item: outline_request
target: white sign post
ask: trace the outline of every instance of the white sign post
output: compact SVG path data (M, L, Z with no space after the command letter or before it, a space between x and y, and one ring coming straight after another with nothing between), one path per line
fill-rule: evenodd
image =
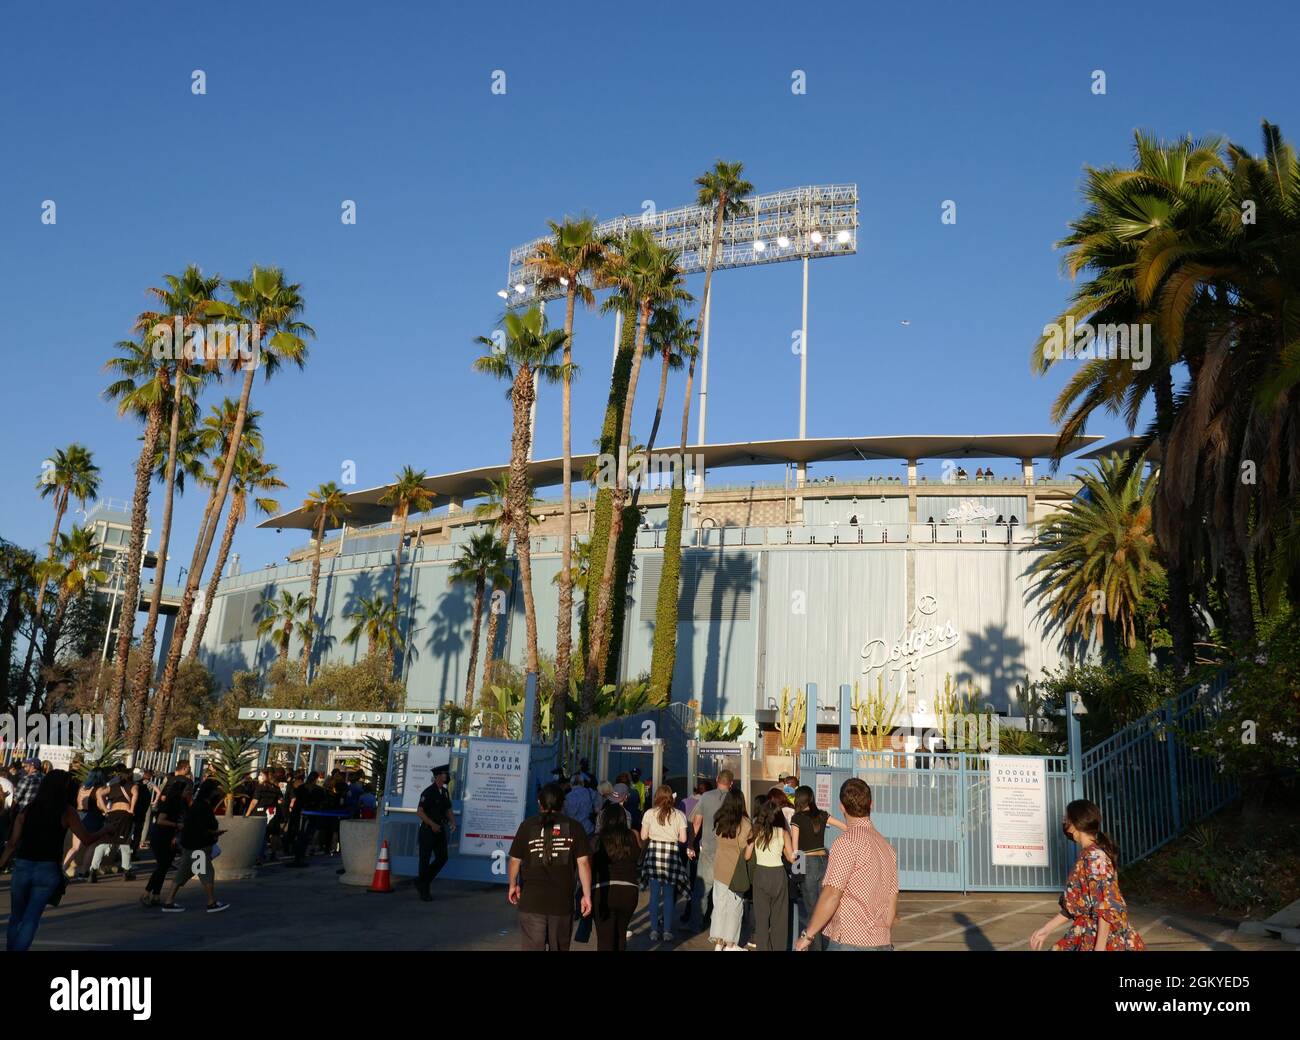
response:
M1044 762L1041 758L1021 756L989 756L991 851L993 865L1049 867L1047 840L1046 781Z
M461 835L459 848L462 855L490 856L499 851L508 852L517 831L527 814L530 744L522 742L473 738L468 743L465 784L462 799Z

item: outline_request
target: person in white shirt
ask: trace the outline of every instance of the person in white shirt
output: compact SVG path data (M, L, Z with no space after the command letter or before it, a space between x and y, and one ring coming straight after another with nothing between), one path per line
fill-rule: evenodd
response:
M641 835L646 851L643 866L643 879L648 881L650 893L649 913L652 942L673 940L671 928L678 890L684 896L690 892L690 877L681 853L687 834L686 815L676 807L676 797L670 785L661 785L655 792L653 807L642 816ZM694 858L694 849L687 846L686 857Z

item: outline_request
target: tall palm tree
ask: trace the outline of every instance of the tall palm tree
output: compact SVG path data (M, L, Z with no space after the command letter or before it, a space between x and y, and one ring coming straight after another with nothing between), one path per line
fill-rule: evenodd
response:
M305 593L292 594L287 590L280 590L278 597L269 589L255 607L255 616L258 621L257 631L260 636L270 636L270 641L277 649L277 658L280 663L287 665L292 638L295 631L300 633L310 614L310 603Z
M310 493L302 504L302 508L315 517L313 524L315 542L309 591L308 595L312 606L311 615L304 633L302 660L301 668L304 678L308 676L315 632L317 627L316 614L322 550L326 528L337 525L350 510L344 494L333 481L322 484Z
M1142 371L1125 360L1099 357L1084 361L1053 403L1052 418L1061 425L1056 458L1063 455L1098 407L1124 416L1130 430L1135 429L1144 401L1154 400L1155 423L1145 441L1168 440L1175 416L1174 369L1184 362L1194 383L1199 369L1200 352L1156 319L1156 302L1190 244L1188 231L1220 211L1227 198L1219 140L1163 142L1139 131L1135 134L1133 167L1087 168L1083 193L1087 209L1070 225L1071 233L1057 245L1066 250L1065 267L1072 277L1088 275L1073 294L1069 306L1048 329L1059 330L1072 324L1154 327L1152 364ZM1183 672L1193 661L1193 632L1187 534L1164 545L1168 562L1170 626L1176 667ZM1041 373L1062 360L1046 350L1055 333L1047 330L1034 351L1032 366Z
M354 622L344 637L344 643L354 645L364 633L367 639L367 660L374 660L381 650L391 660L395 648L401 650L404 645L396 610L390 601L380 592L369 598L361 600L357 609L346 616Z
M409 517L412 512L424 512L432 506L433 493L424 487L427 476L426 472L406 465L396 476L395 481L379 499L380 504L392 505L392 521L399 524L399 534L394 553L394 573L391 598L394 613L400 617L399 602L403 565L403 553ZM388 651L390 671L393 661L393 647L390 642Z
M529 413L535 399L534 378L553 383L563 380L568 370L558 357L562 352L565 334L562 330L547 330L540 307L535 306L524 312L508 312L504 318L505 343L501 350L491 337L479 337L475 340L489 351L474 362L475 370L509 383L513 417L511 456L509 475L509 520L513 527L520 580L523 589L527 644L526 671L538 674L539 662L536 619L531 580L531 556L528 503L531 489L527 465L531 441Z
M1036 525L1053 548L1037 556L1028 571L1036 580L1035 591L1050 627L1059 627L1067 638L1104 640L1107 621L1126 647L1134 646L1142 591L1150 578L1163 575L1152 530L1152 506L1157 480L1144 480L1140 467L1127 467L1122 457L1114 453L1098 460L1096 471L1080 473L1081 491L1068 505Z
M117 345L118 355L106 362L106 368L117 377L102 393L106 400L118 402L118 416L131 413L144 423L141 448L136 465L129 540L124 574L123 615L115 648L114 668L104 703L108 741L117 740L121 724L121 709L125 705L129 651L140 594L140 577L143 565L145 533L155 458L171 395L173 364L168 357L155 357L152 333L141 333L139 340L120 341Z
M695 349L689 353L679 449L683 460L681 480L675 480L670 491L666 537L657 601L652 653L650 693L658 702L670 700L672 675L675 670L678 606L680 591L681 539L686 501L684 463L688 445L690 412L700 340L709 312L712 276L716 266L725 223L749 212L745 198L754 192L753 184L743 179L743 162L730 163L718 160L714 167L697 178L697 204L713 212L710 248L705 268L699 316L695 323Z
M226 522L217 557L208 582L201 608L195 624L187 660L197 662L200 648L213 602L228 560L237 526L246 520L250 503L263 515L270 516L279 511L279 501L265 494L286 487L285 483L275 475L277 466L262 460L260 449L253 441L245 437L236 464L235 473L231 485L230 507L227 511ZM309 617L303 631L304 643L310 639L312 621Z
M56 449L35 486L42 498L53 498L55 519L47 551L47 560L54 561L60 533L61 523L71 499L76 498L84 510L86 501L98 495L100 472L89 449L78 443L73 443L65 449ZM42 628L46 585L43 581L38 585L33 612L33 624L22 675L23 689L29 684L37 632Z
M626 464L631 444L631 426L637 386L650 316L655 309L689 297L685 290L677 251L663 248L645 231L638 229L627 235L605 275L625 303L636 302L637 323L626 397L623 407L609 534L603 561L592 559L592 568L599 567L600 580L597 586L597 601L588 638L588 658L585 666L582 704L584 716L592 709L604 674L610 639L613 597L624 593L623 588L615 589L616 556L624 521L624 510L628 496Z
M675 303L668 306L657 308L651 318L647 332L647 345L661 360L660 379L655 413L644 453L648 463L653 451L663 412L669 372L685 368L685 359L693 354L695 347L695 321L683 318L679 305ZM646 483L644 476L637 483L633 491L632 502L634 506L638 504L640 494Z
M474 598L470 651L467 669L464 706L467 711L472 708L482 614L486 590L489 584L498 589L508 580L505 550L492 531L487 530L474 535L461 547L461 554L454 562L449 571L449 584L473 584Z
M541 244L536 255L526 262L537 272L539 288L545 292L558 287L564 289L566 303L564 329L562 396L562 450L563 524L556 643L556 695L561 718L565 709L571 669L573 590L569 577L572 565L573 540L572 513L571 384L577 369L572 360L572 343L576 303L580 300L588 308L595 305L592 282L599 286L609 243L596 233L594 219L567 219L561 224L550 222L553 238Z
M231 280L228 284L234 302L212 301L205 308L207 314L229 321L246 322L251 326L250 342L258 346L256 363L233 360L234 368L243 368L243 380L231 441L214 495L214 508L196 544L176 620L174 637L159 684L149 736L150 749L159 749L193 606L233 474L236 455L243 434L254 377L260 367L268 380L284 365L293 364L300 368L306 364L308 350L305 337L314 336L314 330L299 318L305 307L299 284L286 282L281 268L254 266L248 280Z
M68 609L75 598L108 581L108 574L99 567L101 548L92 529L73 524L68 533L59 533L54 554L43 565L42 577L53 582L57 589L56 607L41 651L42 672L37 681L32 704L33 709L40 706L48 670L56 661L59 640Z

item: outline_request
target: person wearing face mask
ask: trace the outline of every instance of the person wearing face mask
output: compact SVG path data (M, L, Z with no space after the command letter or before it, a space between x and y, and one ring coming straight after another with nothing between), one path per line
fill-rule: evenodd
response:
M1067 934L1052 947L1058 951L1140 951L1146 948L1141 936L1129 923L1126 904L1119 889L1117 869L1120 854L1115 844L1101 829L1101 813L1096 803L1081 799L1068 803L1062 826L1065 834L1079 846L1079 853L1060 901L1061 910L1031 935L1029 943L1032 950L1041 950L1053 931L1068 925Z

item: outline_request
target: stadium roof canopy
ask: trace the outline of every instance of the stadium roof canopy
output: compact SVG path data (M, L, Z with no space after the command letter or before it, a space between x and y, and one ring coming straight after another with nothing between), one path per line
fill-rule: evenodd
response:
M1096 448L1080 456L1083 459L1097 459L1115 453L1126 455L1140 445L1142 438L1130 436ZM1156 440L1149 445L1144 453L1145 460L1150 463L1159 464L1162 459L1162 447L1160 441Z
M1056 434L1021 434L1017 435L935 435L840 438L813 438L716 444L687 447L692 463L702 456L704 469L754 465L805 464L824 462L939 459L1047 458L1058 443ZM504 463L429 477L423 483L432 494L433 508L484 496L489 482L497 478L507 467ZM392 485L388 484L347 494L346 525L357 527L387 522L391 517L391 506L379 503ZM553 458L528 463L529 477L534 489L562 484L562 458ZM312 529L315 520L309 510L298 508L262 522L258 527ZM596 458L595 454L573 455L572 466L576 482ZM1103 439L1098 435L1080 435L1065 454L1072 454ZM674 452L674 448L655 448L654 456Z

